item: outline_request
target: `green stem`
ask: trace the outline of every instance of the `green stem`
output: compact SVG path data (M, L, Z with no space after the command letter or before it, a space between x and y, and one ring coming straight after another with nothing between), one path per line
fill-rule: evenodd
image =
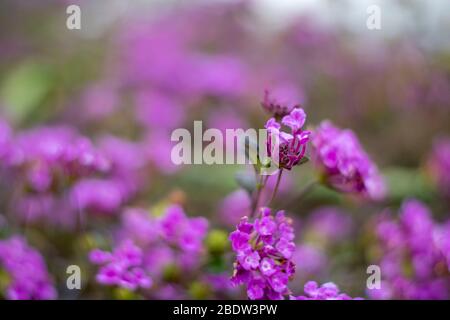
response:
M272 194L272 196L269 202L269 206L270 206L275 198L278 191L279 185L281 180L283 169L279 169L279 170L276 183L274 190Z
M251 219L255 214L257 210L261 195L263 189L267 181L268 177L269 176L266 176L260 175L259 181L257 185L256 195L253 200L252 209L250 216Z

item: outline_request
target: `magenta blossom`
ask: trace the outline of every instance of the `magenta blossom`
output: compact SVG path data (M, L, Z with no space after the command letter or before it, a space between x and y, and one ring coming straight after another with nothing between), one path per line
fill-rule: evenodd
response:
M320 286L314 281L308 281L304 286L304 291L305 295L297 296L290 296L290 300L362 300L362 298L352 298L348 295L344 293L340 293L339 287L332 282L325 283Z
M326 183L330 186L342 192L354 193L361 194L375 200L383 198L385 194L385 185L383 179L375 165L363 149L353 131L347 129L343 130L336 127L329 121L323 121L315 131L312 136L313 152L315 163L321 170Z
M294 240L294 233L290 219L286 218L283 211L279 211L276 216L272 216L269 208L261 208L259 217L252 224L247 217L243 217L237 227L237 230L231 233L229 237L232 245L232 249L236 252L237 259L234 266L234 274L232 278L232 283L236 285L245 284L247 287L247 294L249 298L253 300L260 299L283 299L283 296L289 293L288 284L289 279L293 276L295 270L295 266L291 259L295 249Z
M152 285L152 281L142 266L143 260L143 255L142 250L130 241L125 241L114 249L112 253L106 252L98 249L92 250L89 257L91 262L102 266L99 271L96 277L97 282L104 285L115 285L132 291L141 288L148 288Z
M380 289L374 289L368 290L368 295L373 298L380 299L448 299L450 295L450 281L448 276L449 264L449 251L450 235L448 224L442 225L435 223L428 208L419 201L411 199L404 202L400 210L399 219L394 219L386 214L378 217L375 229L381 256L377 262L381 267L383 280Z
M287 115L282 118L281 122L290 128L291 133L288 133L282 130L281 125L274 117L268 120L265 126L268 132L267 147L267 155L276 161L274 154L278 149L279 154L278 163L279 169L284 169L291 170L294 166L299 164L304 157L306 152L306 145L309 139L310 132L301 130L306 120L306 115L303 109L294 109Z
M5 295L8 299L15 300L44 300L55 299L58 295L53 285L47 270L44 259L39 252L29 246L23 238L16 236L5 240L0 240L0 269L4 269L10 277L10 282L7 287Z

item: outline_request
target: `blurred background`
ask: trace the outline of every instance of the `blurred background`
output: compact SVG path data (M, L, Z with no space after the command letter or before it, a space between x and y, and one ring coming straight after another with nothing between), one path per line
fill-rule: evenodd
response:
M145 208L156 215L169 203L181 203L188 215L206 217L214 233L208 236L210 246L218 245L250 207L248 196L235 176L246 170L245 166L217 165L174 166L170 159L172 131L177 128L193 129L193 120L202 120L205 128L261 128L269 117L260 106L265 89L282 88L296 98L308 115L306 126L312 129L327 118L340 127L353 130L386 179L389 193L383 201L375 203L340 194L324 187L317 187L300 201L289 201L316 177L312 164L308 163L284 176L275 207L286 210L295 219L298 248L297 275L291 288L301 288L306 280L335 281L344 291L365 297L366 266L380 260L380 248L374 243L373 226L379 212L397 211L405 199L415 198L427 205L436 224L448 220L450 187L448 176L448 151L443 157L447 166L435 163L436 145L448 143L450 115L450 13L447 0L425 1L344 1L256 0L252 1L82 0L39 1L3 0L0 4L0 120L0 146L12 136L25 154L42 142L42 130L55 137L84 137L113 164L112 172L97 171L71 180L61 188L30 188L23 173L3 168L0 183L0 234L5 238L18 233L42 253L61 298L127 298L129 294L105 291L95 286L94 272L86 260L88 250L97 246L107 247L127 207ZM196 278L187 284L171 281L184 288L162 297L152 293L149 298L215 298L220 296L203 281ZM86 288L76 293L65 288L65 266L69 264L81 265ZM230 276L232 259L225 254L205 268L215 275ZM68 30L66 7L75 3L81 7L81 30ZM381 10L381 30L369 30L367 7L376 4ZM225 298L242 298L242 292L231 289ZM442 277L448 282L448 269ZM38 130L40 137L30 140Z

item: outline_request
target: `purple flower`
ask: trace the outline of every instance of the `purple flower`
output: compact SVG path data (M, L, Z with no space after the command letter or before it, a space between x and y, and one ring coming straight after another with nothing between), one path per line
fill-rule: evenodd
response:
M281 299L285 295L289 293L288 285L288 281L293 275L295 271L295 266L290 259L295 248L293 241L293 231L290 220L286 218L283 212L278 212L274 218L269 208L261 208L259 218L253 223L249 222L247 217L243 217L235 231L230 234L231 245L237 256L234 269L234 273L231 280L234 285L247 284L247 294L250 299Z
M375 165L362 148L355 134L350 130L342 130L334 126L328 121L324 121L315 131L312 136L313 152L315 163L322 171L323 176L327 184L341 192L345 192L361 194L375 200L383 198L385 194L385 185L383 179Z
M148 288L153 284L151 279L142 267L143 259L143 251L131 241L125 241L115 248L112 253L105 252L97 249L91 251L90 256L91 262L102 265L95 279L101 284L112 286L118 286L133 291L140 287L143 288Z
M137 208L127 208L122 215L122 223L115 237L118 244L111 253L96 249L90 252L90 262L101 266L97 274L97 280L100 284L118 286L130 290L135 290L139 288L148 289L154 283L157 288L165 284L164 276L168 270L182 270L185 275L191 272L197 272L205 253L203 241L206 235L208 226L207 220L201 217L188 217L180 206L170 205L160 217L155 217L146 210ZM159 296L157 292L146 290L145 295ZM247 259L249 264L253 263L251 259Z
M291 113L287 115L282 118L282 123L287 126L291 128L292 132L295 133L302 128L306 120L306 114L303 109L299 108L300 109L295 108L297 109L293 109Z
M72 188L70 196L72 205L75 210L89 210L102 213L111 214L117 211L121 206L125 200L127 195L125 188L119 181L95 179L83 179Z
M272 216L265 216L260 219L256 219L254 225L255 230L261 235L263 236L267 236L273 234L277 227L277 225Z
M270 285L275 292L281 293L285 293L287 290L288 281L289 279L287 274L283 272L276 272L276 273L272 275L269 279L269 281Z
M409 199L402 204L398 219L394 219L385 213L376 218L375 232L378 240L377 246L381 252L381 258L376 263L380 265L383 277L381 289L374 289L366 290L369 296L376 299L394 298L399 299L448 299L450 295L450 283L446 274L449 267L448 251L450 240L450 233L447 228L448 224L441 225L433 221L431 213L425 205L417 200Z
M188 218L181 207L174 205L167 208L165 213L160 222L163 236L168 243L173 243L190 252L200 252L203 247L202 242L206 234L208 226L208 221L204 218L200 217L194 218Z
M310 132L301 129L304 124L306 119L306 115L303 109L298 109L296 108L283 118L282 123L291 128L291 133L289 133L282 131L281 124L274 118L269 119L265 125L268 133L267 144L267 155L275 161L279 168L291 170L293 166L298 165L305 155L306 151L306 145L309 139ZM278 159L274 159L274 152L278 152Z
M314 281L308 281L304 286L304 291L305 295L297 296L290 296L290 300L360 300L363 298L352 298L345 293L341 293L338 287L334 283L330 282L324 284L320 286Z
M254 300L262 299L264 296L265 282L261 280L258 279L254 279L249 282L247 289L247 294L249 298L249 299Z
M94 264L101 265L106 263L110 261L112 257L111 253L98 249L93 249L89 254L89 260Z
M56 290L53 285L49 275L43 258L39 252L29 246L23 238L16 236L5 240L0 240L0 265L8 274L10 278L10 282L6 289L6 298L13 300L42 300L55 299L57 295Z
M273 259L266 257L265 258L264 257L259 265L261 273L265 276L269 276L269 277L275 273L277 271L275 263Z
M249 251L242 251L238 252L237 257L237 258L242 266L245 270L250 270L258 268L259 266L260 257L257 251L247 250Z

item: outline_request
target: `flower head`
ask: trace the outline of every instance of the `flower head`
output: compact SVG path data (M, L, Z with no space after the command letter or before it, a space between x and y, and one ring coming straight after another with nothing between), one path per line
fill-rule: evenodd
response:
M448 299L450 295L450 284L448 280L449 256L450 231L449 224L440 225L434 222L428 208L418 200L410 199L404 202L400 210L399 219L394 219L385 214L377 218L375 232L378 240L377 244L382 253L378 263L383 271L383 280L381 289L374 289L368 290L368 296L377 299L387 299L391 298L402 299Z
M289 294L288 283L289 279L293 276L295 267L290 259L295 249L293 241L294 235L290 220L285 217L284 212L280 211L274 218L269 208L261 208L260 215L253 223L249 222L247 217L243 217L236 230L230 234L230 240L237 257L235 264L234 274L231 281L235 284L246 284L248 297L253 300L258 299L282 299L284 295Z
M290 296L290 300L361 300L361 298L352 298L345 293L341 293L337 285L332 282L325 283L320 286L314 281L308 281L304 286L304 291L305 295L297 296Z
M284 116L281 122L290 128L290 133L283 131L279 122L274 118L269 119L266 124L265 127L268 133L267 144L267 154L277 163L279 168L291 170L296 165L298 165L305 155L306 151L306 145L309 139L310 132L301 130L306 120L306 115L303 109L294 108L288 115ZM278 159L276 159L276 152L278 152Z
M152 284L152 280L143 268L143 255L142 250L131 241L125 241L115 248L112 253L107 252L97 249L91 251L89 259L92 263L102 265L95 279L101 284L108 285L115 285L130 290L135 290L139 288L149 288Z
M49 275L43 258L39 252L29 246L23 238L18 236L0 241L0 265L9 275L11 281L6 290L6 298L14 300L28 300L32 299L41 300L55 299L57 295L56 290L53 285Z
M357 193L373 199L379 199L383 197L385 193L385 185L383 179L376 166L362 148L355 134L350 130L342 130L336 127L328 121L324 121L315 131L312 136L313 152L315 162L321 169L327 183L334 188L342 192Z

